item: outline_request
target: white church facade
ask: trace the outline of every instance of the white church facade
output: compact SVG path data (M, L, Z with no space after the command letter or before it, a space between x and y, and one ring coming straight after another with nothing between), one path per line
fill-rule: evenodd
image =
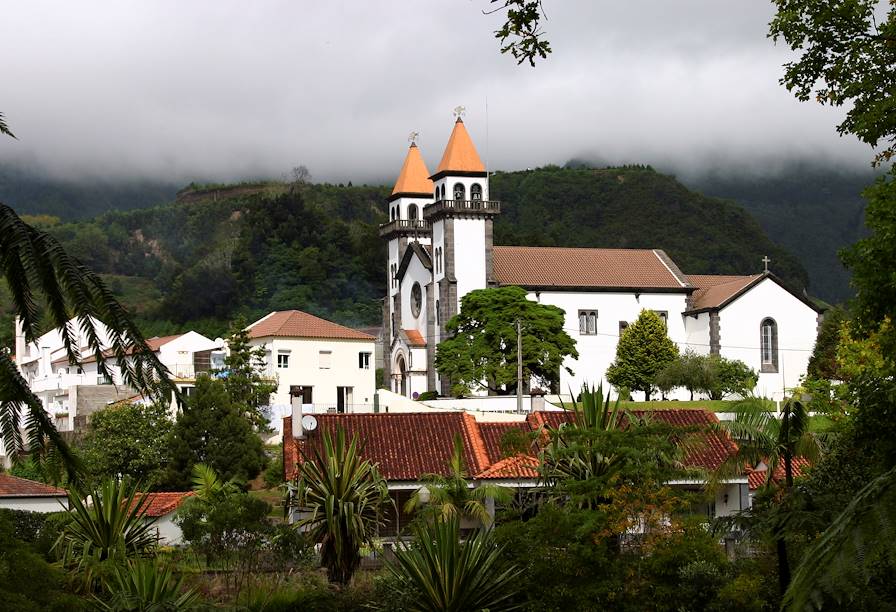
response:
M503 204L489 199L488 174L459 116L434 174L430 174L416 143L412 142L388 202L389 221L380 227L380 236L388 242L387 295L384 305L385 355L391 390L411 398L430 390L447 396L450 386L434 368L435 350L445 333L445 323L458 312L461 298L474 289L515 284L527 290L529 299L562 308L566 314L565 329L577 343L578 359L566 359L572 374L561 368L560 390L579 389L583 383L607 385L604 374L614 359L619 335L644 309L656 311L666 322L669 336L683 350L739 359L759 373L755 393L778 400L798 384L805 373L821 320L821 311L805 297L793 292L769 271L750 276L689 275L682 272L668 255L659 249L626 249L493 246L493 224Z

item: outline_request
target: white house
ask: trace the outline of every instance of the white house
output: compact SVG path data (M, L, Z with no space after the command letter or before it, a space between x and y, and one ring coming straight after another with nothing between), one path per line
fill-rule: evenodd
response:
M576 340L579 359L565 362L574 374L561 370L559 390L578 389L584 383L604 383L607 367L613 362L620 334L644 309L656 311L666 322L668 335L682 351L687 349L741 360L761 374L754 392L778 400L804 376L822 316L810 300L790 290L769 271L750 276L685 275L663 250L493 246L493 223L503 204L489 200L488 174L459 116L434 174L430 175L416 142L411 144L389 200L389 221L380 227L380 236L387 241L387 292L383 316L385 359L392 391L411 398L430 390L449 395L448 381L442 381L434 367L435 348L445 335L445 323L459 311L461 298L471 290L512 284L525 288L530 299L562 308L566 314L565 330Z
M67 324L73 334L76 352L82 357L77 364L70 364L59 329L51 330L30 343L26 342L21 326L16 324L16 364L33 392L40 398L45 408L55 419L57 427L64 431L82 427L90 414L113 402L134 397L135 391L124 384L118 367L114 365L114 357L110 351L105 351L111 376L99 375L96 356L89 351L86 334L75 318ZM194 385L196 375L221 366L217 361L223 353L221 340L212 340L194 331L183 334L150 338L145 341L170 372L172 381L187 394ZM102 348L110 346L108 329L102 322L94 321Z
M68 509L68 498L65 490L38 482L13 476L6 473L0 472L0 508L7 509L46 513L57 512Z
M350 412L373 409L375 389L374 336L331 322L298 310L272 312L247 327L251 345L264 348L266 374L277 381L277 389L272 398L272 416L276 424L283 415L290 414L293 403L302 405L304 412Z
M146 493L144 501L145 512L144 517L144 522L152 522L152 528L159 545L176 546L183 543L183 535L181 529L174 521L178 507L194 492L166 492Z

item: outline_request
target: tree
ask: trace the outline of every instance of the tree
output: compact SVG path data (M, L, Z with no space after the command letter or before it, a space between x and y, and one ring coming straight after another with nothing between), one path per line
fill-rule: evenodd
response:
M699 389L708 395L711 400L721 400L731 394L745 395L752 391L756 383L757 374L743 362L739 360L732 360L716 355L707 355L705 359L705 369L706 375L703 384Z
M168 414L168 407L160 403L146 405L127 402L120 402L91 415L90 428L80 448L87 471L92 477L102 479L127 475L142 482L149 491L163 480L165 468L169 461L168 436L173 426Z
M171 464L166 482L166 486L182 491L190 486L194 466L199 463L207 464L226 480L233 478L243 481L253 480L264 467L267 460L261 439L253 430L252 424L244 415L241 407L234 405L223 382L202 376L197 378L196 387L179 416L170 436Z
M424 474L420 479L424 484L412 494L405 506L405 510L408 514L425 509L425 516L433 517L437 520L446 520L466 518L472 519L484 525L488 525L493 521L487 503L489 499L499 502L508 502L511 498L510 492L504 487L480 482L477 486L470 488L463 462L463 441L458 433L454 441L454 448L449 464L449 476L438 474Z
M705 356L698 354L688 348L685 353L677 357L665 367L657 373L654 383L661 392L665 393L679 387L685 387L690 393L690 399L694 400L694 392L702 390L706 385L706 379Z
M649 310L642 310L637 320L623 331L618 343L615 362L608 368L606 375L607 380L618 389L627 389L631 391L642 391L645 395L645 401L649 401L656 375L673 361L678 354L677 346L668 338L666 326L657 314Z
M506 9L506 21L500 29L495 32L495 36L502 44L501 53L510 53L516 59L518 64L528 61L530 65L534 67L536 58L545 59L552 50L548 41L543 37L544 33L540 28L541 20L545 16L541 0L489 0L493 4L500 3L499 7L487 13L491 13Z
M574 341L564 330L564 313L562 309L528 300L526 291L518 286L473 290L462 298L460 313L446 323L448 337L438 345L435 360L435 367L443 377L450 379L460 393L482 387L499 394L515 392L517 381L517 321L520 325L522 333L523 381L535 380L535 384L556 387L565 357L578 357Z
M261 347L252 347L249 343L249 336L244 318L240 317L232 323L228 340L228 354L224 360L226 370L223 379L225 387L232 401L235 405L244 407L244 413L258 430L268 430L268 425L270 395L276 391L278 385L271 379L261 375L265 362L265 350Z
M39 334L42 314L60 331L68 360L73 364L88 356L96 358L98 374L111 376L110 365L114 363L119 368L124 383L153 398L161 399L179 393L171 382L166 368L146 344L140 331L100 278L67 253L53 237L24 223L11 208L0 203L0 269L10 293L14 310L20 320L26 341L32 342ZM31 390L8 354L0 350L0 429L7 454L15 458L29 449L39 454L47 451L47 442L58 451L73 478L77 478L78 461L71 453L40 401ZM80 351L74 340L74 330L68 323L73 316L85 335L88 346ZM109 347L100 344L99 321L110 329ZM24 411L28 413L24 420L28 445L23 438L20 428Z
M810 431L808 409L799 399L792 398L785 401L780 418L770 412L762 401L746 400L735 406L735 420L718 423L718 429L728 433L736 443L738 449L722 463L714 477L715 481L735 475L742 475L749 469L763 463L767 465L765 487L775 486L774 476L780 465L784 468L783 496L793 488L794 480L793 460L798 457L803 457L813 462L820 456L821 446L817 437ZM779 584L782 597L790 582L790 566L783 524L774 526L774 537L777 551Z
M896 115L893 104L893 97L896 90L896 5L891 4L884 16L884 2L877 0L832 0L825 2L814 0L774 0L778 10L770 25L769 36L775 41L782 40L799 55L798 59L784 65L785 73L780 82L802 102L813 97L820 104L848 107L845 119L837 128L840 134L851 134L875 148L881 140L889 144L875 156L876 163L890 160L896 151Z
M411 610L419 611L460 612L470 610L510 610L518 608L513 601L516 591L515 579L521 573L515 566L507 564L502 557L502 547L496 546L492 530L480 528L461 542L459 517L427 523L418 523L413 528L414 540L412 545L395 549L395 560L387 565L390 572L405 588L417 595Z
M360 548L373 542L383 521L383 508L390 500L387 485L374 464L362 459L357 436L347 443L345 431L340 428L334 439L327 431L323 435L323 451L317 450L310 457L306 454L294 481L295 493L290 501L291 505L306 515L295 526L307 530L310 539L319 544L322 564L326 567L329 580L346 586L361 563Z
M837 358L837 351L839 344L841 329L848 317L846 311L841 308L834 308L826 312L807 366L807 378L817 380L841 380Z

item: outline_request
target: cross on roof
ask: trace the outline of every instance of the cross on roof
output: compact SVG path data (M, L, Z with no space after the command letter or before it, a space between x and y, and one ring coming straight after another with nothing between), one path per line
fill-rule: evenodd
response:
M458 119L462 118L465 114L466 110L464 106L461 105L456 107L455 108L453 112L456 118Z
M419 132L415 131L411 131L408 137L408 140L411 145L416 145L418 137L419 137Z
M770 260L767 256L767 255L762 258L762 262L764 263L764 272L769 272L769 270L768 265L771 260Z

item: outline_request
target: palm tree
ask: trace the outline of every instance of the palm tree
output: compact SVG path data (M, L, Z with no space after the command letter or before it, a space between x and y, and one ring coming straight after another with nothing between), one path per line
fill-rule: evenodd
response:
M99 277L69 255L53 237L24 223L11 208L0 203L0 270L11 293L14 310L21 323L26 341L32 342L38 335L43 309L51 325L59 329L69 362L73 364L90 355L96 359L99 374L111 377L110 364L115 364L120 370L124 383L153 398L169 398L178 391L170 381L167 370L145 342L142 334ZM69 472L70 478L76 480L78 463L57 431L39 399L30 389L10 356L0 350L0 431L7 453L17 459L22 452L46 450L48 444L57 449ZM88 347L82 354L75 342L75 324L84 333ZM109 329L109 346L102 346L98 327L101 320ZM23 440L21 428L23 417L27 440Z
M454 437L454 448L449 463L449 475L435 474L427 474L421 477L424 484L416 490L405 505L405 511L410 514L425 506L429 515L446 520L455 518L465 517L489 526L493 519L488 506L489 500L505 503L510 501L512 496L509 490L504 487L486 483L482 483L475 487L471 487L467 480L463 460L463 443L459 434Z
M737 452L730 455L713 476L711 484L735 476L739 476L763 462L767 465L766 488L774 485L774 476L779 467L783 466L784 478L781 493L785 495L793 487L794 458L803 457L811 462L816 462L821 452L819 437L810 431L808 408L800 399L792 397L784 403L779 419L768 408L768 402L757 398L750 398L735 405L735 420L720 422L717 429L728 433L737 445ZM786 591L790 581L790 570L783 522L778 520L773 528L778 562L779 584L782 594Z
M519 608L513 601L516 594L515 581L521 571L513 566L506 566L502 561L502 549L493 542L493 531L483 528L477 530L464 541L460 540L459 520L456 516L445 520L437 520L431 523L417 522L413 528L414 540L413 545L395 550L395 561L387 563L388 570L414 595L411 610L420 611L460 612L472 610L505 611Z
M304 460L296 477L295 490L291 505L307 516L297 523L298 528L306 530L310 538L321 545L321 562L327 569L329 581L348 585L361 560L360 548L373 542L383 521L383 507L390 502L387 485L374 464L362 458L356 435L347 444L345 431L340 428L334 440L329 433L323 433L323 452L316 450L313 456L302 455Z
M223 497L227 497L240 491L234 480L224 481L216 471L211 467L202 463L198 463L193 466L192 489L196 498L206 502L210 502L217 498Z

